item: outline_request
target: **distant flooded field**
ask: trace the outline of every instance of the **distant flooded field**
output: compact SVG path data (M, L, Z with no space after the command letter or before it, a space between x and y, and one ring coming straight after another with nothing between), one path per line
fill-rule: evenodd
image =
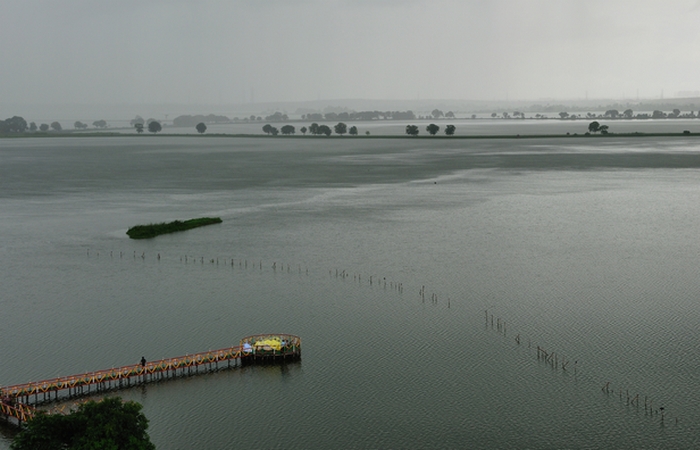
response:
M123 390L117 395L143 403L152 441L161 449L220 448L472 448L700 448L699 308L700 141L694 138L424 140L207 138L126 136L110 138L0 139L0 277L2 313L0 386L137 363L141 357L157 359L237 345L241 337L262 333L289 333L302 338L302 361L282 366L248 367ZM470 121L453 121L459 134L585 133L588 121L564 122ZM221 217L224 223L142 240L129 240L125 231L133 225L186 219L194 217ZM648 127L699 131L695 121L611 121L610 132L660 132ZM361 134L402 134L406 124L356 124ZM211 125L206 133L253 133L254 125ZM9 448L14 430L1 427L0 448Z

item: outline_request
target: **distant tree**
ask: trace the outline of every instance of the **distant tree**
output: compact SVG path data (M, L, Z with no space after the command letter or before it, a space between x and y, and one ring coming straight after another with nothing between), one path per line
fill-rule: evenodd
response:
M161 124L157 121L156 120L152 120L148 125L148 131L155 134L155 133L159 132L163 129L162 128Z
M510 116L508 112L503 112L502 115L504 119L508 119Z
M315 123L315 122L311 124L309 128L309 132L313 135L317 135L320 134L319 131L319 127L318 123Z
M419 130L417 126L415 125L407 125L405 130L406 134L410 135L411 136L416 136L419 134Z
M318 134L323 134L327 136L330 136L332 132L330 128L326 125L320 125L318 128Z
M357 136L358 134L358 130L356 126L351 126L349 130L349 134L353 136Z
M559 114L561 119L565 119L569 117L569 113L567 112L560 112Z
M144 124L142 123L135 123L134 126L138 134L140 134L144 132Z
M388 116L384 116L393 120L414 120L416 117L412 110L408 110L406 111L399 111L387 112Z
M45 132L49 130L49 125L45 123L44 123L39 126L40 131Z
M614 119L618 118L619 114L619 111L616 109L610 109L612 110L607 110L604 114L605 117L608 117Z
M608 134L609 125L601 125L599 128L600 133L603 134Z
M659 110L654 110L652 114L652 119L658 119L665 118L666 116L666 114Z
M492 118L496 118L497 116L497 112L496 114L495 112L491 114L491 116Z
M29 130L32 132L36 132L38 127L37 126L35 122L31 122L29 126Z
M438 125L434 124L429 124L426 128L426 132L427 130L430 135L436 135L440 128Z
M83 123L80 121L76 121L74 124L74 128L77 129L85 129L89 126L87 124Z
M156 450L147 433L148 421L141 411L142 406L134 401L124 402L118 398L106 398L98 402L89 401L80 405L77 410L68 415L39 412L16 436L10 448L14 450L86 450L91 449Z
M303 126L300 128L300 132L301 131L304 136L308 130L307 129L305 126Z
M454 112L450 111L449 111L445 114L445 118L455 118L455 116Z
M437 119L445 115L443 113L442 111L438 109L434 109L431 113L432 117L435 119Z
M472 114L471 117L471 119L476 119L477 115L476 117L476 114Z
M680 116L681 112L679 109L673 109L673 114L675 118L676 116L676 118Z
M0 129L2 132L9 133L23 133L27 130L28 126L26 120L19 116L14 116L3 121L0 121L1 126Z
M367 136L371 135L370 134L370 131L366 131L365 134Z
M280 112L276 112L273 114L265 117L265 121L277 122L289 120L287 114L284 114Z
M271 127L271 131L270 132L273 136L277 136L279 132L278 128L274 127Z
M633 111L632 109L628 109L623 112L623 114L624 118L628 119L632 119L633 115Z
M272 130L273 127L269 124L267 124L262 127L263 132L264 132L269 135L271 134Z
M457 128L453 125L447 125L445 128L445 134L449 136L455 135L454 134Z
M334 121L338 119L338 114L333 112L329 112L324 114L325 120L330 121Z
M347 133L347 126L345 123L341 122L340 122L334 126L334 130L336 134L338 134L342 136L343 134Z
M107 122L104 120L97 120L92 123L93 126L99 128L106 128L107 126Z
M138 114L135 118L130 121L130 125L133 126L140 123L141 125L145 124L145 120L140 116Z
M203 122L201 122L197 124L195 128L200 134L204 134L206 132L207 128L206 124Z
M599 131L600 127L600 123L596 121L594 121L590 123L588 127L589 132L591 132L595 133Z
M291 125L286 125L282 127L281 128L281 133L284 135L291 135L295 134L295 127Z
M55 121L51 123L50 127L56 131L60 131L63 129L58 121Z

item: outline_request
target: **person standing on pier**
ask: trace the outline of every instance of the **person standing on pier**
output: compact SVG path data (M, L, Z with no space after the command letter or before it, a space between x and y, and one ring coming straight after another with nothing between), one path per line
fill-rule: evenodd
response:
M140 362L142 367L145 367L146 363L146 360L144 356L143 355Z

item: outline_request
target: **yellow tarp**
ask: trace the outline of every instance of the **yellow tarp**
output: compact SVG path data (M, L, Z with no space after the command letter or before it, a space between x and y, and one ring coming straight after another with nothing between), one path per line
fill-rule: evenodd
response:
M273 350L280 351L282 346L281 338L271 338L269 339L262 340L254 343L254 347L257 349L268 347Z

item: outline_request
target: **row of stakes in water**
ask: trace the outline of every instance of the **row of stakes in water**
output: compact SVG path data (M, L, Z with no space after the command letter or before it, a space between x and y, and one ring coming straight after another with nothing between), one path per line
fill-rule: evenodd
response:
M224 258L220 261L220 258L213 258L197 257L185 255L180 257L180 261L186 264L193 263L218 265L222 263L226 265L236 266L247 269L249 267L263 269L263 262L244 259ZM387 278L374 275L366 275L365 279L370 286L379 286L393 289L400 293L403 293L404 287L403 283L389 280ZM434 304L438 304L438 296L435 292L426 297L426 288L424 284L419 291L419 296L424 304L427 299ZM290 273L292 269L291 265L281 263L273 262L271 266L272 270L276 272L278 270ZM345 279L350 276L350 271L335 269L335 277ZM142 252L139 256L135 250L133 253L133 259L146 259L146 253ZM301 265L297 265L297 269L298 273L310 274L308 268L302 269ZM362 283L362 274L353 274L353 280ZM451 298L447 297L447 308L451 308ZM126 254L120 250L118 257L122 259ZM160 261L161 257L160 253L156 253L156 260ZM109 252L111 259L115 256L114 251ZM329 269L329 275L333 277L334 271ZM90 249L87 249L87 256L90 257ZM96 256L99 257L100 253L96 251Z
M570 362L566 357L558 355L556 352L549 352L537 345L537 360L549 365L556 370L560 368L565 372ZM667 414L664 407L653 408L653 400L644 395L644 407L645 415L649 417L656 417L660 416L661 426L665 424ZM495 318L485 310L486 326L494 329L503 336L507 336L506 321L500 318ZM633 398L630 394L628 389L617 389L620 401L626 400L626 405L636 407L640 407L640 394L636 394ZM602 391L607 395L614 394L615 390L611 388L611 382L607 382L602 386ZM578 368L578 361L576 360L573 365L573 373L577 376ZM517 345L521 344L520 334L517 334L514 339ZM528 340L528 348L532 347L530 340ZM678 424L679 419L675 417L675 424Z

